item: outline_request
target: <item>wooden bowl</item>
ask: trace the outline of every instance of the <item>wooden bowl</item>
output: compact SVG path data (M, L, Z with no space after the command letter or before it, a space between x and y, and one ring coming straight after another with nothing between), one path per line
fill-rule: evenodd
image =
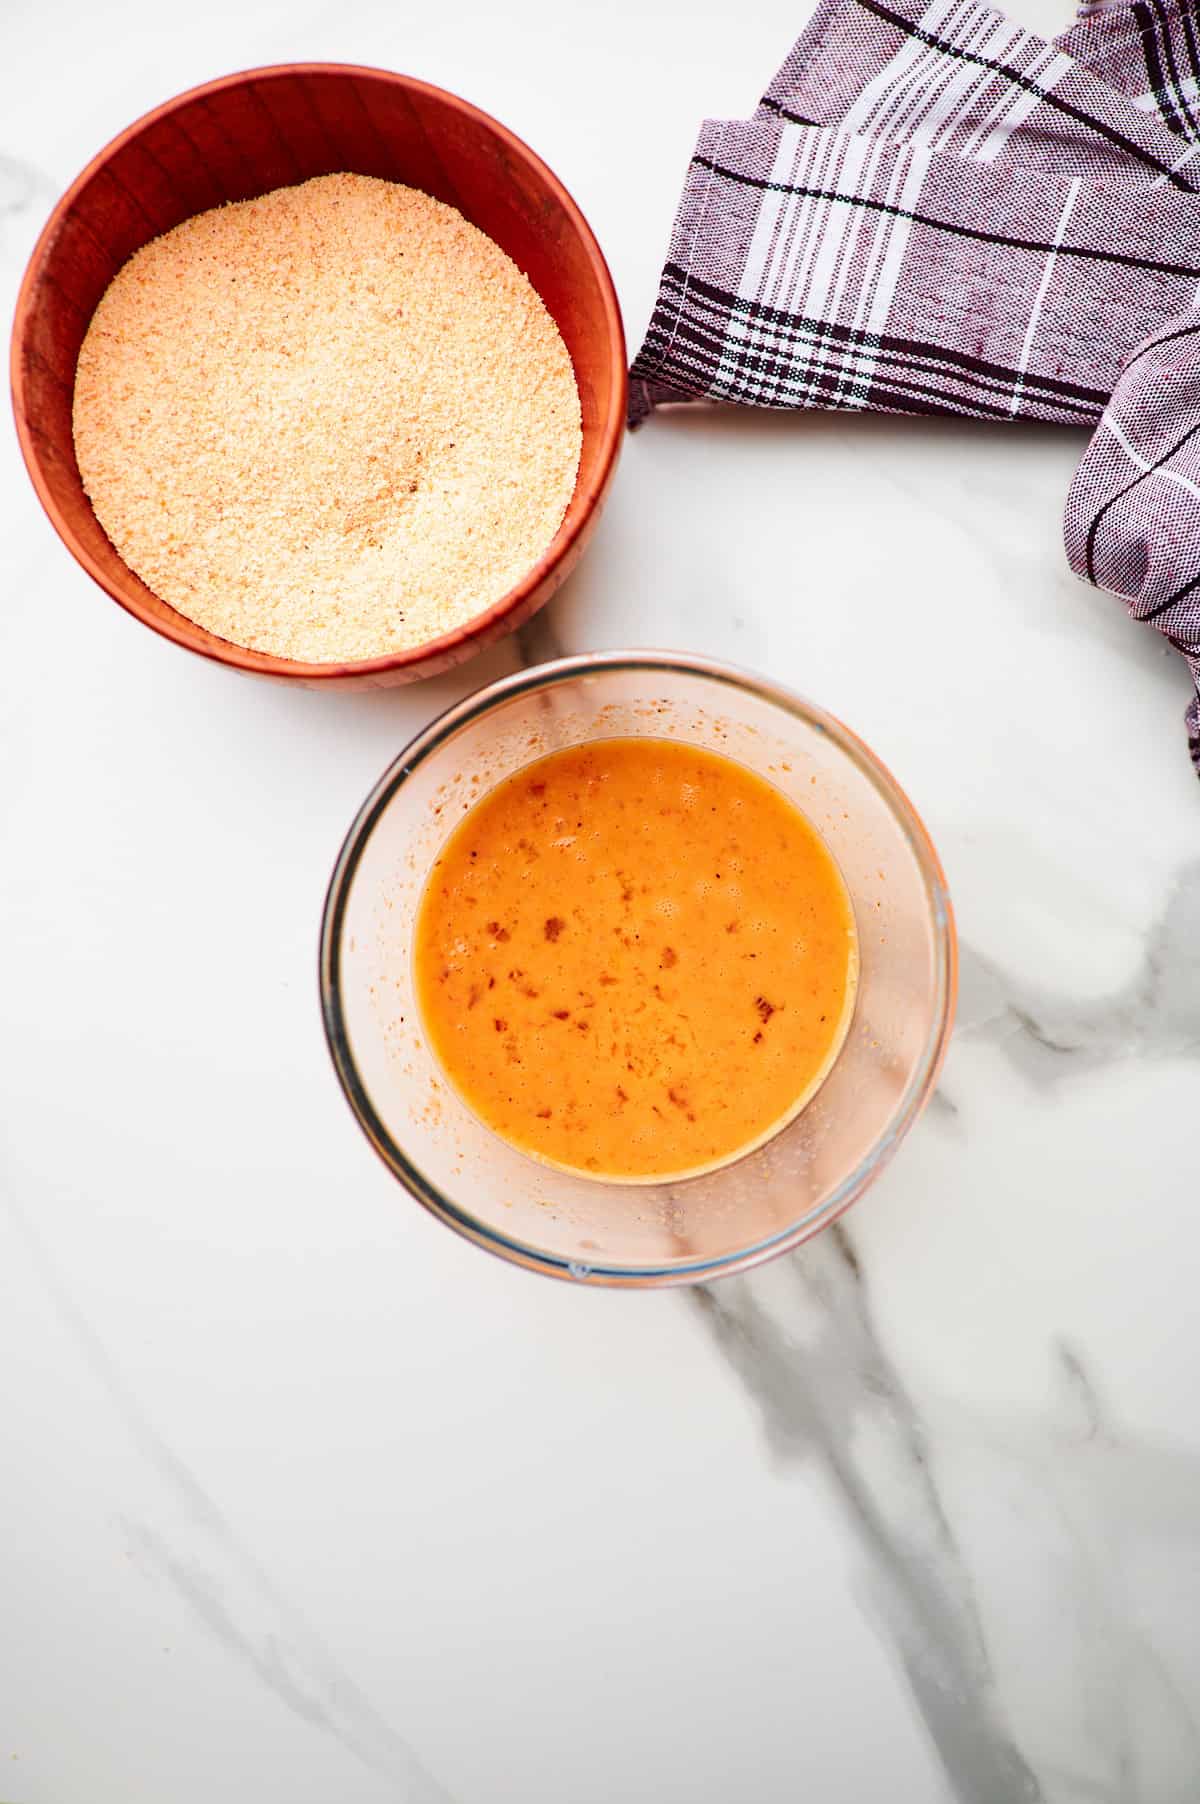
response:
M11 379L17 432L27 467L48 517L75 558L108 594L144 623L184 647L245 671L325 686L388 685L436 673L470 656L532 616L570 572L585 545L612 477L624 426L626 389L625 352L618 301L605 260L582 214L558 179L520 140L483 112L443 90L384 70L328 64L298 64L252 70L195 88L142 117L99 153L58 202L35 248L18 297L12 338ZM522 582L486 611L441 637L388 657L341 664L306 664L239 647L210 633L163 602L127 566L104 534L81 483L72 437L72 399L78 351L95 307L112 278L137 248L199 211L341 170L398 180L453 205L497 242L531 280L556 321L573 360L582 405L583 443L576 489L555 540Z

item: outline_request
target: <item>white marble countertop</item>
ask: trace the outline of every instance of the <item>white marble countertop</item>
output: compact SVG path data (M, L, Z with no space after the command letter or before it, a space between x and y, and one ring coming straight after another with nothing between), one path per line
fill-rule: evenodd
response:
M606 517L577 577L528 633L439 682L367 697L283 692L188 658L120 613L72 563L40 513L5 425L2 482L3 1168L0 1191L0 1798L7 1804L728 1804L943 1804L1183 1804L1200 1796L1200 1181L1200 799L1184 748L1185 671L1158 639L1066 572L1058 513L1081 438L1065 432L855 418L658 417L627 446ZM840 713L878 749L921 807L946 861L963 939L963 1008L939 1098L877 1187L832 1231L789 1260L702 1293L577 1291L493 1262L407 1202L362 1140L332 1076L318 1020L314 951L325 878L357 803L415 727L522 655L654 642L764 669ZM8 300L51 200L106 138L164 96L241 65L308 57L389 64L455 88L514 126L563 174L608 252L636 344L699 116L746 113L802 21L803 5L397 5L395 1L42 4L6 10L0 93L0 255ZM1066 11L1028 0L1026 22L1053 31Z

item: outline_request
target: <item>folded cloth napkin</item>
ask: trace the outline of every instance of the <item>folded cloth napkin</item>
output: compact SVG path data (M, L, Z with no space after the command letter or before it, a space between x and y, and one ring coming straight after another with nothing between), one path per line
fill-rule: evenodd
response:
M1196 0L1089 6L1072 29L1050 44L974 0L823 0L749 121L705 121L692 159L646 341L631 369L630 423L637 426L657 404L705 399L781 408L829 407L1098 424L1069 490L1063 535L1073 570L1125 598L1134 617L1151 622L1186 659L1199 692L1186 713L1191 755L1200 775L1200 26Z

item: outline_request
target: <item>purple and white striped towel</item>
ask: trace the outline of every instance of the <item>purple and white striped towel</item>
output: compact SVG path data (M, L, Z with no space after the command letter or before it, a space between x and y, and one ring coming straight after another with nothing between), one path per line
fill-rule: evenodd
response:
M826 407L1098 424L1073 481L1064 515L1067 556L1078 575L1125 598L1134 617L1150 621L1184 655L1199 690L1186 715L1191 755L1200 774L1200 7L1200 0L1149 0L1087 8L1072 29L1050 44L974 0L823 0L749 121L705 121L692 159L646 341L632 368L630 419L635 426L658 404L702 399L783 408Z

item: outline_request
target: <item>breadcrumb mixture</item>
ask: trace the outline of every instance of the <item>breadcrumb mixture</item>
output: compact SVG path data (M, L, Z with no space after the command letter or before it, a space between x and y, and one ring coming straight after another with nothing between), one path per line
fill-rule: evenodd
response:
M101 300L79 353L74 400L74 438L81 475L97 516L119 553L159 597L224 639L279 656L314 662L360 660L418 645L468 620L506 594L549 547L573 492L581 445L580 404L570 358L555 324L530 283L497 245L452 208L412 188L353 174L336 174L202 213L145 246L121 269Z

